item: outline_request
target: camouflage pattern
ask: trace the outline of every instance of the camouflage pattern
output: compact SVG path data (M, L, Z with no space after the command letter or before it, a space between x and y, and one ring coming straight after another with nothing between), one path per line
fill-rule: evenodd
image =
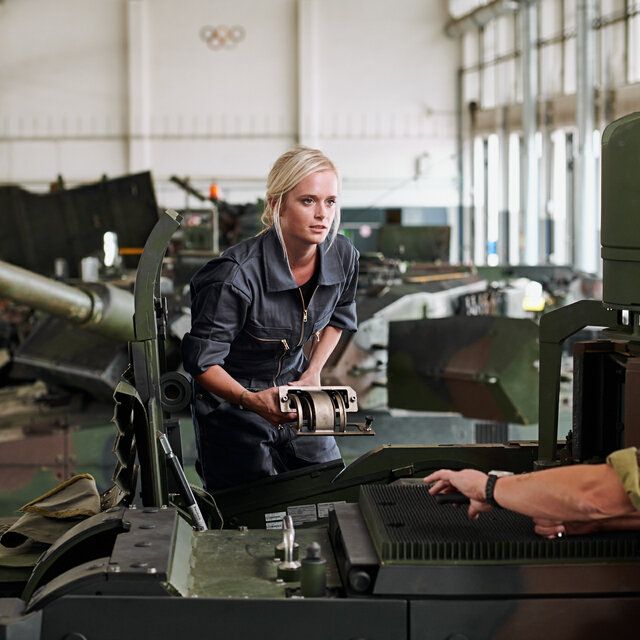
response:
M536 324L532 320L498 317L479 316L390 322L388 375L389 407L419 411L454 411L468 417L521 424L537 423L537 370L535 365L538 355Z
M404 260L431 262L445 262L449 261L450 226L405 226L388 224L383 226L380 230L378 241L378 249L388 258L398 258Z

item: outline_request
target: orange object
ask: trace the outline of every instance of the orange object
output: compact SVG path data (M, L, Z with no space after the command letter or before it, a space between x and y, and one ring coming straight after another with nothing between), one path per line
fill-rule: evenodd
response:
M119 255L123 256L140 255L144 252L142 247L121 247L119 250Z
M219 200L220 195L220 191L219 187L217 183L211 183L209 189L209 197L212 201L216 201Z

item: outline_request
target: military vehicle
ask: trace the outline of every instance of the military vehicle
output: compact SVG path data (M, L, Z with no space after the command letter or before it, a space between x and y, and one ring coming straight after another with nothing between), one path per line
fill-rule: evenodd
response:
M15 186L0 186L0 222L14 232L0 237L0 514L13 514L17 501L25 501L80 470L92 473L103 490L111 484L113 431L113 392L128 361L127 343L133 336L133 275L145 241L159 216L150 173L141 173L67 189L59 179L49 194L35 194ZM190 211L188 228L173 237L169 256L163 268L169 277L162 279L163 293L168 296L172 321L164 344L170 368L176 369L180 363L179 345L190 318L181 312L184 303L182 291L192 272L215 254L211 245L211 219ZM220 221L220 243L222 247L249 227L255 215L255 205L232 205L220 200L215 205ZM193 438L186 452L192 464Z
M116 481L127 497L123 504L79 523L42 555L24 587L23 596L2 598L0 626L5 637L56 638L133 638L143 634L167 637L187 633L195 636L336 639L521 638L628 637L640 619L640 535L634 531L547 540L535 537L530 520L508 511L493 511L471 522L462 510L438 503L417 479L441 466L526 471L562 464L601 460L612 450L637 443L639 426L637 373L640 350L640 259L640 228L634 220L640 188L633 168L640 149L640 113L609 124L602 137L602 235L604 270L603 302L581 301L546 314L540 322L540 445L391 447L375 450L343 470L326 464L213 495L197 494L210 531L195 531L158 445L158 431L180 444L170 411L187 400L188 388L180 378L163 379L162 335L166 323L158 287L159 263L169 237L180 221L176 215L163 216L148 240L136 283L135 340L131 342L132 367L115 394L119 435ZM576 346L574 430L567 442L558 443L557 420L560 361L563 341L587 325L608 327L601 339ZM294 520L301 524L297 529L300 566L295 560ZM317 519L328 514L328 526ZM269 529L282 521L283 530ZM139 490L143 504L135 506Z

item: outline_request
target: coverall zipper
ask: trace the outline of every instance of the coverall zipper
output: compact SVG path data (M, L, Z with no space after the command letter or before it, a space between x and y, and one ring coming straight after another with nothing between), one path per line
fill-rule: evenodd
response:
M277 386L276 382L277 378L280 374L282 367L282 363L283 359L286 354L290 349L287 339L267 339L258 337L249 332L245 330L247 334L251 336L254 339L263 342L279 342L283 345L284 349L283 353L279 356L278 361L278 366L277 371L275 375L272 380L274 387Z
M273 379L273 387L277 386L276 382L277 378L280 374L282 367L282 362L284 357L289 350L289 346L286 339L281 339L280 341L284 347L284 351L280 356L278 362L278 368L276 373Z
M308 310L305 304L304 297L300 288L298 288L299 293L301 300L303 312L300 339L297 347L303 346L304 338L304 333L305 325L308 319ZM309 299L310 303L318 287L316 286L313 291ZM319 335L318 338L319 341Z

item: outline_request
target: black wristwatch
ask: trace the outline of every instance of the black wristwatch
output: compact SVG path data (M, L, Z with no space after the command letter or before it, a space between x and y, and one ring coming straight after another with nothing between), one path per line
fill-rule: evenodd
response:
M498 471L490 471L488 475L485 491L485 502L494 508L501 509L503 508L495 499L494 495L496 482L499 478L508 475L512 475L512 472Z

